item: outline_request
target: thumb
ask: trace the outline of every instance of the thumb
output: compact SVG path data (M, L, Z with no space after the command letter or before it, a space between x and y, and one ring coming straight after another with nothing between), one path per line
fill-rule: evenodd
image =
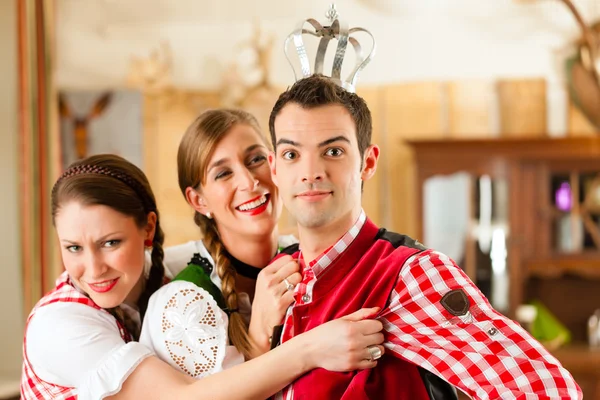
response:
M353 321L357 322L366 319L373 317L380 311L380 307L374 307L370 308L363 308L353 313L347 315L341 318L342 320Z

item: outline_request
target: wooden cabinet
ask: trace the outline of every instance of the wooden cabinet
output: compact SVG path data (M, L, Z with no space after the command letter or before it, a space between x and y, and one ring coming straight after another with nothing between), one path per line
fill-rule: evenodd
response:
M600 137L550 139L504 139L420 141L408 141L414 152L416 163L416 182L418 217L417 238L424 238L423 194L426 181L431 177L466 172L473 178L473 182L483 175L505 182L507 210L506 264L509 282L507 315L514 319L517 306L535 298L541 300L572 332L573 343L557 350L556 355L585 387L586 398L600 398L600 351L593 352L587 345L587 319L600 305ZM479 257L475 257L476 239L467 234L464 258L461 265L476 284ZM476 209L477 197L470 196Z

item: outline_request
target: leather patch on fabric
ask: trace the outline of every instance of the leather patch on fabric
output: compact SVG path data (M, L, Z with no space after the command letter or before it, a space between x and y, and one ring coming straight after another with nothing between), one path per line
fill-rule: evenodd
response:
M469 312L470 304L469 300L466 295L462 289L455 289L445 294L442 298L440 302L445 309L451 314L455 316L464 316Z

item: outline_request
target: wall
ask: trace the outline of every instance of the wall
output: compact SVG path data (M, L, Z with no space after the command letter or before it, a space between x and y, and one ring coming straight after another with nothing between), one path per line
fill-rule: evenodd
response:
M57 0L57 80L59 87L121 86L132 56L145 56L163 40L169 41L173 50L175 84L188 88L211 89L220 86L222 67L243 54L236 45L252 36L252 20L259 19L264 28L275 35L272 76L276 84L285 86L294 79L282 51L284 38L305 18L313 17L324 23L324 13L331 1L309 0L294 3L271 0L214 2L209 0L178 0L176 4L165 0L130 0L123 2L112 0ZM337 4L340 16L352 26L362 26L372 31L378 43L377 56L364 72L361 81L366 84L442 79L517 77L537 76L555 80L561 77L561 66L556 59L568 42L580 34L574 19L560 0L418 0L348 0ZM573 0L588 20L600 18L600 2L593 0Z
M0 1L0 61L0 94L0 144L0 186L2 194L0 198L0 220L2 224L0 231L1 254L0 271L0 304L2 316L0 327L0 392L6 379L19 377L21 362L21 351L23 323L23 312L22 308L20 243L17 168L17 54L16 1Z

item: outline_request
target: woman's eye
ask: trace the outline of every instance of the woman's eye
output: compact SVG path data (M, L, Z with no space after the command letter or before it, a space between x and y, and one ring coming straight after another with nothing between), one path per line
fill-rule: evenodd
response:
M258 155L254 157L250 160L250 165L252 165L260 163L266 160L267 158L266 156L262 155Z
M77 252L81 251L81 246L75 245L71 245L73 246L67 246L66 248L69 252L73 253L77 253Z
M328 156L337 157L341 156L343 154L343 150L339 148L331 148L327 150L325 154Z
M286 151L282 153L282 155L283 159L288 160L293 160L297 158L297 153L294 151Z
M109 248L114 247L121 243L121 240L109 240L105 242L104 243L104 247L105 247Z
M230 171L222 171L217 174L214 179L217 180L227 177L229 174L230 176Z

